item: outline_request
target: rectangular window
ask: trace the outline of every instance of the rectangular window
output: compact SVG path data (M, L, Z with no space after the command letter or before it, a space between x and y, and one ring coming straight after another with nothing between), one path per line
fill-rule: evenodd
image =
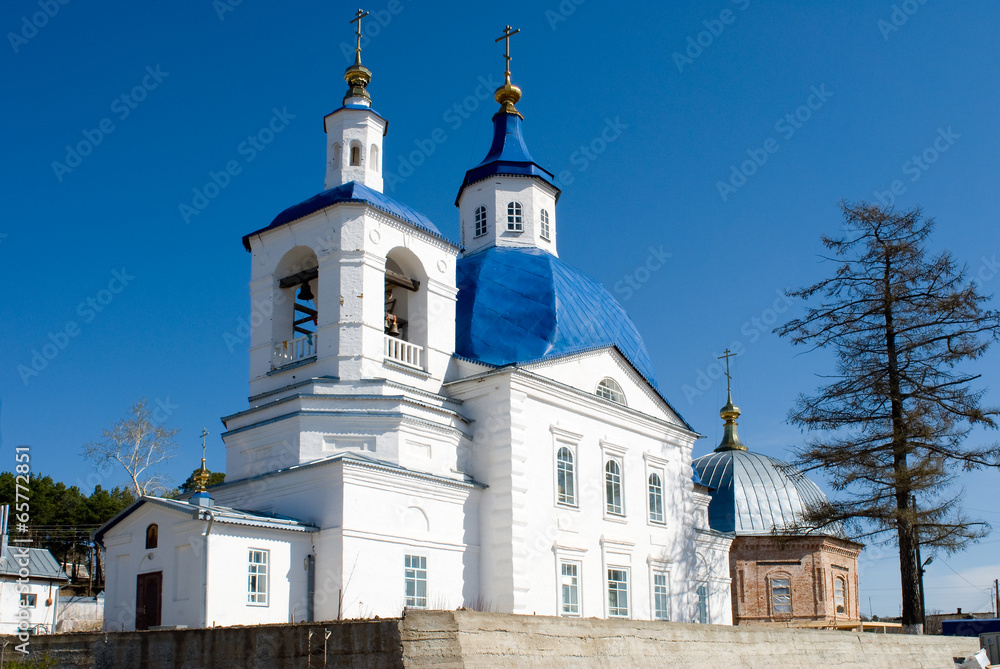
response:
M841 614L846 612L845 603L845 582L843 578L837 577L834 582L835 584L835 601L836 613Z
M607 570L608 576L608 615L612 617L629 617L628 591L628 571L623 569L610 568Z
M268 606L268 578L269 550L250 548L249 553L248 582L248 604Z
M667 574L664 572L654 572L653 577L653 598L654 618L657 620L669 620L669 596L667 580Z
M791 613L790 582L788 578L772 578L771 583L772 609L774 613Z
M35 608L37 604L37 594L31 593L21 593L20 598L20 608Z
M579 564L571 562L561 562L561 611L562 615L573 616L580 616L579 591Z
M406 555L404 560L405 574L405 606L415 608L427 608L427 561L425 556Z
M709 622L709 608L708 589L707 585L703 584L698 586L697 591L698 600L697 623L706 624Z

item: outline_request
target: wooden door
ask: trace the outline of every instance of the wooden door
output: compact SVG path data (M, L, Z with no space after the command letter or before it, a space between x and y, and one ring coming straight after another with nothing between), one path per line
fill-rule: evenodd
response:
M136 608L135 630L145 630L161 624L162 576L162 571L137 575Z

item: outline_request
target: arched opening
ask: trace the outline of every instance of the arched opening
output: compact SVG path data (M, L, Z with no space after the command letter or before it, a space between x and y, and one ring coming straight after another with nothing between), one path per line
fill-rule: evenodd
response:
M147 549L153 549L158 547L158 525L154 523L147 526L146 532L145 547Z
M360 144L356 142L352 142L350 148L350 166L361 166L361 156L362 148Z
M411 367L426 369L425 350L428 342L427 299L426 274L417 256L410 250L403 248L395 248L387 255L385 269L385 315L384 326L386 359Z
M485 205L481 205L475 210L474 217L474 237L480 237L487 234L488 230L487 223L487 209Z
M378 147L376 144L372 144L370 150L370 168L377 174L379 170L378 153Z
M834 581L834 596L836 614L841 615L847 613L846 601L847 602L846 596L847 590L846 579L838 576Z
M272 367L277 368L316 356L319 303L318 261L315 252L311 248L299 246L292 249L281 259L275 271L276 285L274 289L274 307L272 319L272 342L273 346Z
M618 383L609 377L606 377L599 382L596 392L598 396L616 403L628 406L622 389Z
M341 150L341 145L335 142L332 146L332 149L330 153L330 168L335 169L342 163Z

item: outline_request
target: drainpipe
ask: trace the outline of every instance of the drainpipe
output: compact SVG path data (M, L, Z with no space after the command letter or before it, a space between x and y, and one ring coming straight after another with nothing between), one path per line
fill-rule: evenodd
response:
M306 557L307 579L307 596L306 607L307 605L306 618L306 622L314 622L314 606L315 584L315 555L311 554Z
M214 513L211 509L207 509L202 510L208 515L208 525L205 533L204 560L203 583L203 627L208 628L209 582L209 539L215 519Z

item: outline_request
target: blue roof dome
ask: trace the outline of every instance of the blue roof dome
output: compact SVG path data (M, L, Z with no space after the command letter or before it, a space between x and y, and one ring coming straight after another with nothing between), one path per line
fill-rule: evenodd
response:
M362 184L352 181L324 191L279 213L268 226L243 236L244 247L250 252L249 238L259 233L285 225L315 212L336 204L346 202L364 203L388 213L443 240L448 241L425 215L385 194L374 190Z
M456 353L461 356L494 365L530 362L600 347L614 346L655 389L653 367L641 337L624 309L601 284L547 252L537 248L492 247L459 260L457 267Z
M800 521L807 506L824 502L828 499L818 485L795 468L780 460L746 450L728 448L697 458L693 463L696 473L704 485L714 489L709 507L709 522L712 529L723 532L734 532L738 535L763 535ZM840 527L819 534L840 534Z
M502 109L493 115L494 132L491 146L487 155L480 164L467 171L462 185L459 191L459 197L464 188L473 183L498 174L526 176L539 178L555 188L557 199L560 192L553 180L553 175L535 162L530 154L523 137L521 124L522 118L519 113L506 111Z

